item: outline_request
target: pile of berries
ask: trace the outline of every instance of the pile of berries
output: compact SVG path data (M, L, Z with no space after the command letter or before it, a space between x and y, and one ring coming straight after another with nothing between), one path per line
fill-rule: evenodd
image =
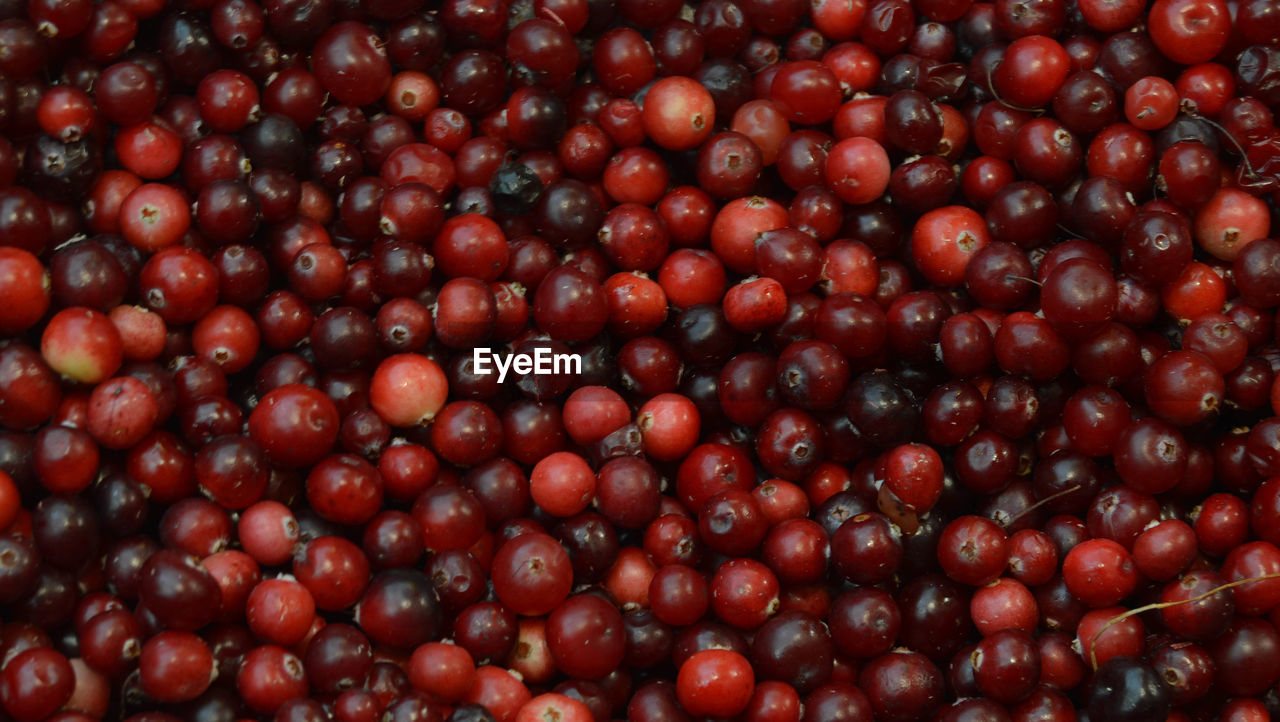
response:
M1266 0L0 0L0 721L557 722L1266 722L1280 713L1280 242L1280 2Z

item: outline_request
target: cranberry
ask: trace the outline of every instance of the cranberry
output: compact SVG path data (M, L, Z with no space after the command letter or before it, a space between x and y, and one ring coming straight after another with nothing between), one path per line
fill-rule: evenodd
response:
M694 714L716 716L732 716L744 710L750 701L755 682L749 661L740 654L726 650L711 649L702 651L690 657L680 668L677 680L677 692L681 705Z
M370 405L392 426L415 426L432 419L443 406L447 390L447 381L438 365L427 357L416 354L398 354L384 359L377 367L370 382Z
M1103 719L1141 719L1150 716L1162 717L1170 712L1170 692L1151 667L1138 659L1127 657L1117 657L1102 665L1088 687L1087 707L1091 716L1097 716Z
M998 525L985 518L974 516L966 516L949 523L939 539L938 560L946 574L957 581L975 586L985 585L999 577L1008 562L1009 550L1008 538Z
M928 511L937 501L942 492L942 460L932 448L918 444L900 446L887 452L883 461L884 488L888 490L910 510L918 512Z
M1138 582L1138 573L1128 552L1116 542L1105 539L1092 539L1073 548L1063 560L1063 576L1071 593L1092 607L1106 607L1120 601L1132 593Z
M547 618L547 642L550 653L557 667L578 678L597 679L606 675L620 663L626 650L622 618L614 605L598 596L588 594L570 598L559 605Z
M305 466L320 460L328 451L338 435L338 415L333 402L321 392L311 387L298 384L289 384L273 390L261 400L249 417L250 434L274 462L297 466Z
M22 651L7 659L3 673L0 677L0 704L18 720L36 720L51 716L71 698L75 688L75 671L65 656L50 648L35 647Z
M161 550L150 556L142 567L139 588L139 597L148 610L163 624L175 629L193 631L212 621L219 608L220 590L209 572L199 565L198 560L174 550Z
M922 655L912 652L891 652L873 660L863 667L859 675L859 686L865 689L871 707L877 715L889 719L908 719L930 714L942 703L943 683L942 675L935 665Z
M530 533L515 538L503 544L494 556L492 573L498 578L494 590L508 606L514 605L514 609L530 613L547 612L555 608L568 594L571 580L569 555L560 544L546 534Z
M153 699L166 702L184 702L197 698L208 688L214 677L214 658L206 642L191 632L167 631L154 636L143 645L139 659L140 683L143 691Z
M674 76L659 80L646 94L642 118L646 135L661 147L673 150L686 150L698 146L711 132L715 108L712 96L702 85L686 77Z
M35 256L24 249L6 246L0 254L0 271L6 279L6 308L0 321L0 329L10 334L18 333L31 327L44 316L50 302L50 294L47 285L48 274Z
M303 661L282 647L271 645L263 645L253 649L245 655L236 678L236 688L245 703L261 713L272 714L286 702L306 692L308 681Z
M843 201L853 204L867 203L881 196L889 184L890 167L888 157L883 147L869 138L855 137L842 140L830 149L825 166L825 181Z
M366 588L357 608L357 623L373 642L397 648L411 648L438 637L440 622L439 602L429 579L419 572L408 570L388 570L375 575Z

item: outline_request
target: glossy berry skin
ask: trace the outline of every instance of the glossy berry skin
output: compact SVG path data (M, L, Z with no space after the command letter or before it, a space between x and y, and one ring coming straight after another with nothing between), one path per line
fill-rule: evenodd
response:
M1041 294L1041 302L1045 317L1061 333L1072 338L1088 336L1100 329L1113 315L1117 297L1114 279L1108 271L1100 265L1083 258L1068 259L1053 268L1045 279Z
M432 420L444 405L448 389L448 381L439 365L422 355L410 353L389 356L378 365L370 382L370 405L391 426L409 427L423 424Z
M867 203L879 197L888 186L890 170L889 160L884 148L870 139L857 137L842 140L828 152L825 168L826 182L843 201L852 204Z
M241 697L248 706L262 714L272 714L287 701L305 693L308 686L308 681L302 660L282 647L271 645L264 645L252 649L245 656L236 677L236 688Z
M546 631L548 649L558 668L576 678L587 679L599 679L617 667L626 651L622 616L610 602L593 595L581 595L565 601L548 616Z
M249 417L248 423L250 435L274 462L297 467L307 466L318 461L328 452L338 435L338 414L333 402L321 392L311 387L294 384L274 389L261 400Z
M0 276L4 277L3 310L0 314L0 331L9 334L16 334L29 328L42 318L50 303L49 279L48 274L35 256L26 250L15 247L2 247L0 251Z
M1151 668L1140 660L1129 657L1116 657L1101 666L1088 688L1087 707L1092 718L1125 722L1164 717L1170 710L1169 691Z
M1072 548L1063 560L1063 575L1068 587L1077 598L1092 607L1106 607L1117 603L1133 592L1139 581L1138 573L1128 552L1116 542L1106 539L1092 539Z
M1155 415L1176 426L1188 426L1209 417L1217 412L1223 393L1223 382L1220 374L1207 357L1195 351L1174 351L1164 355L1149 367L1145 376L1144 389L1145 395Z
M980 516L964 516L953 521L945 527L939 540L938 560L946 574L956 581L973 586L983 586L993 581L1002 574L1009 558L1009 540L1004 531L994 522Z
M1226 43L1230 25L1230 21L1225 3L1217 2L1188 2L1184 0L1161 0L1150 7L1150 37L1163 54L1178 63L1191 64L1206 62L1214 57Z
M314 599L304 586L294 581L282 579L266 579L256 585L246 601L246 618L250 628L257 636L273 643L284 645L296 644L305 637L313 622L315 613Z
M556 452L536 464L530 475L530 492L534 502L551 514L560 517L570 517L584 510L596 492L596 477L584 459L570 452Z
M396 648L411 648L434 639L438 636L441 623L440 603L430 582L424 574L411 570L389 570L377 574L365 589L357 610L357 622L372 642Z
M866 690L870 704L878 718L895 720L907 720L929 715L941 705L943 694L943 680L941 671L924 656L913 652L891 652L873 660L863 667L859 676L859 686Z
M141 673L140 681L142 688L151 698L166 702L184 702L196 698L207 689L214 676L214 658L206 643L197 636L189 632L167 631L153 637L143 646L139 662Z
M984 637L973 654L974 677L979 690L986 696L1004 704L1014 704L1029 696L1039 681L1040 661L1034 638L1028 632L1012 629L1004 629Z
M153 252L176 245L189 226L191 218L189 207L182 195L172 187L157 183L150 183L139 186L123 199L120 206L120 224L122 233L128 242L142 251Z
M936 451L924 444L909 444L888 451L883 461L883 472L885 480L885 487L904 503L907 508L916 512L927 512L936 503L942 492L943 476L942 462Z
M533 313L535 322L555 339L565 341L586 341L601 331L607 322L608 312L602 290L597 282L578 269L568 266L563 266L548 274L539 285L533 300Z
M671 150L688 150L696 147L712 132L715 109L713 98L703 86L688 78L676 76L661 79L650 88L642 112L642 120L645 133L661 147Z
M560 544L551 537L544 534L534 533L516 537L501 546L494 557L492 571L496 594L511 610L526 614L545 614L556 608L568 595L572 581L572 576L568 554Z
M378 38L371 29L358 23L349 21L334 25L319 38L314 54L314 68L316 76L326 90L341 102L359 106L371 103L384 94L391 82L391 70L385 51Z
M62 310L52 318L41 336L41 355L53 370L83 383L96 383L113 375L123 361L123 348L118 330L105 315L88 308L76 307Z
M36 647L21 652L8 662L0 676L0 705L17 720L32 721L47 718L59 709L72 695L75 683L74 669L64 656L52 649Z
M366 523L377 513L382 501L382 482L376 469L372 464L353 454L337 454L329 456L313 467L307 476L306 487L307 498L311 505L321 517L334 522L357 525Z
M701 419L696 406L686 398L678 394L666 393L653 397L641 407L636 417L636 425L641 431L645 450L649 455L661 460L674 460L685 456L696 444L696 433L691 433L700 427Z
M710 649L695 653L681 665L676 682L676 691L682 707L694 714L706 716L733 716L745 709L751 698L755 682L749 661L740 654L728 650Z
M104 69L95 90L95 99L101 111L110 121L123 125L129 125L145 120L155 108L158 98L158 93L155 82L149 77L146 69L138 63L124 62L111 65Z
M195 631L214 619L218 611L218 602L221 593L217 583L195 557L188 556L176 550L163 550L151 555L141 569L138 592L141 600L162 623L171 628L186 631Z
M1185 438L1176 428L1157 419L1143 419L1132 422L1121 431L1113 451L1117 470L1123 480L1135 489L1147 493L1159 493L1173 488L1175 475L1180 479L1188 464Z
M1066 79L1069 71L1068 57L1064 49L1053 39L1041 36L1030 36L1016 39L1006 50L1003 58L992 77L997 91L1008 103L1025 108L1035 108L1048 103Z
M830 120L835 114L840 103L839 85L834 73L826 66L815 61L795 61L785 65L776 72L770 87L770 96L781 108L790 121L807 125L816 125Z
M852 582L864 584L872 584L885 580L893 575L901 562L903 551L899 534L885 515L873 512L855 515L842 524L831 537L832 559L835 569Z
M520 707L516 722L535 722L541 719L562 719L568 722L588 722L594 718L591 708L577 699L557 693L547 693L533 698Z
M781 284L772 278L761 278L731 287L724 297L725 316L730 325L741 331L752 332L774 325L783 320L786 313L786 294Z
M88 421L90 434L102 445L114 449L125 449L142 440L154 427L159 411L155 397L143 382L131 377L122 377L109 380L97 386L89 400L89 416Z
M1080 619L1076 633L1076 641L1091 666L1095 660L1100 665L1115 657L1135 657L1141 654L1144 648L1143 638L1146 631L1142 621L1132 617L1116 620L1127 611L1124 607L1112 607L1088 612Z
M916 264L932 283L945 287L959 284L963 280L969 260L991 241L986 222L973 210L958 206L949 206L930 211L918 220L912 232L911 241L911 251Z
M777 578L767 566L750 559L734 559L720 566L711 580L711 609L724 621L742 629L752 629L758 627L777 611L779 586Z

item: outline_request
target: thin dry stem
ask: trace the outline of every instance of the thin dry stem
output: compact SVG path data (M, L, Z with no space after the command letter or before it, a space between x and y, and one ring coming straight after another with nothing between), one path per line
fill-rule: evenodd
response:
M1030 513L1055 500L1081 489L1081 485L1077 484L1054 493L1038 501L1005 521L1002 525L1007 528L1016 522L1017 520Z
M986 84L989 91L997 102L1009 108L1029 113L1037 117L1042 116L1045 112L1043 108L1029 108L1016 105L1005 100L1000 95L995 89L993 83L992 72L987 73L987 80Z
M1097 670L1096 647L1097 641L1109 628L1123 620L1144 612L1202 601L1216 594L1231 588L1254 582L1280 578L1280 573L1272 573L1264 575L1228 582L1194 597L1178 601L1153 603L1127 611L1109 620L1094 634L1089 643L1090 665L1092 669Z
M1036 279L1014 274L1006 274L1004 278L1027 282L1039 287L1043 285L1038 281Z
M1224 127L1217 122L1207 117L1195 110L1190 110L1184 107L1182 111L1189 116L1206 123L1220 132L1235 148L1239 154L1243 165L1249 176L1254 179L1258 179L1261 177L1253 167L1248 158L1246 151L1236 138Z

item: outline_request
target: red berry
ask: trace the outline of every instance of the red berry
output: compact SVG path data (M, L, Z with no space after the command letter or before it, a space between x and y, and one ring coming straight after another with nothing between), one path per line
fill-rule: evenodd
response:
M680 668L676 685L677 692L681 705L692 714L703 716L725 717L734 716L746 708L754 690L754 677L749 661L740 654L728 650L710 649L693 654Z

